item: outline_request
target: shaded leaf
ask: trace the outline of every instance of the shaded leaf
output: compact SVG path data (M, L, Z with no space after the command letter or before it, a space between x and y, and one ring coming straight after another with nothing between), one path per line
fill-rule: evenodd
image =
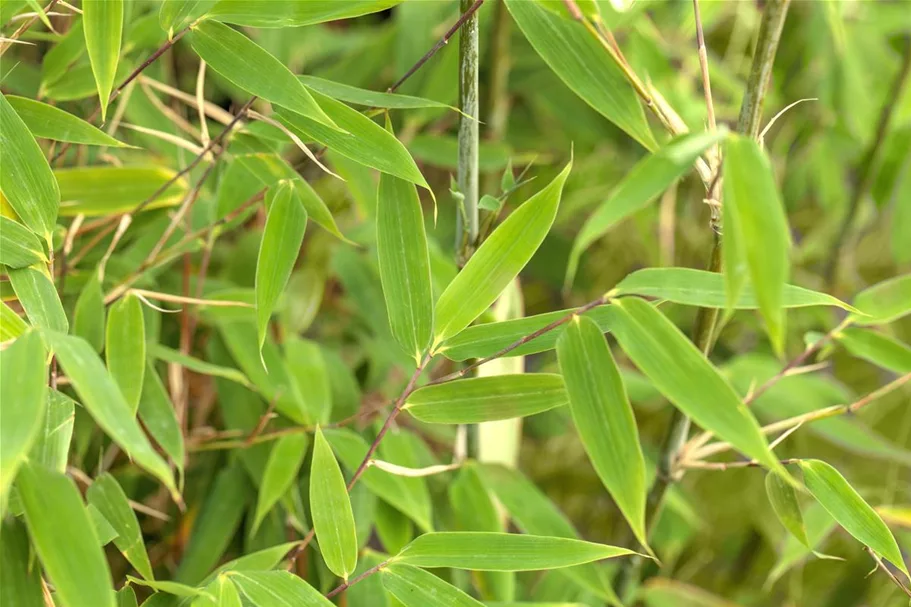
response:
M123 0L93 0L83 5L83 26L86 49L90 60L98 92L102 118L104 123L109 101L114 85L120 55L123 26Z
M211 18L223 22L254 27L273 28L302 26L355 17L382 11L398 4L403 0L347 0L343 3L333 2L301 2L297 0L220 0L210 14Z
M767 473L765 480L766 492L773 509L779 520L792 536L810 549L810 545L797 496L796 490L790 485L785 482L776 473Z
M38 434L29 454L29 460L57 472L65 472L67 459L73 432L75 417L75 404L73 400L56 390L49 390L47 396L47 404Z
M176 31L209 12L217 4L219 0L162 0L159 12L159 23L162 29L167 32L170 39Z
M180 471L184 470L185 450L182 431L173 406L170 400L167 390L151 362L149 360L146 364L138 410L139 416L148 432L169 456Z
M18 337L27 330L29 325L14 311L5 302L0 302L0 341L8 341Z
M45 607L42 589L40 568L32 565L28 537L23 523L15 518L4 518L0 532L4 540L0 544L0 566L3 572L3 583L0 587L0 604L21 607Z
M38 270L30 268L23 268L7 272L14 291L31 324L37 328L47 329L61 333L67 333L69 325L55 286L45 274Z
M201 374L230 380L246 387L252 387L250 380L242 373L236 369L215 364L187 355L161 344L153 344L150 349L150 354L153 358L161 360L171 364L176 364Z
M313 526L323 559L330 570L347 581L349 575L356 567L358 549L353 514L344 478L333 453L321 430L317 428L314 441L314 449L310 480L310 504Z
M296 384L311 418L318 423L328 423L332 408L332 397L330 381L323 353L317 342L292 336L288 336L284 342L284 346L288 370Z
M286 571L238 571L230 575L230 579L235 583L243 595L254 605L258 607L286 606L315 607L330 607L334 605L320 593L301 578Z
M126 495L112 475L106 473L96 478L85 494L88 502L96 507L115 530L117 536L114 540L115 545L140 574L147 580L154 580L151 564L144 543L138 520L129 503Z
M883 368L899 374L911 373L911 347L895 339L871 330L856 328L846 328L837 335L836 339L853 355L866 360Z
M85 284L77 300L74 313L73 330L74 335L79 336L89 343L96 352L101 352L105 342L105 309L99 268L92 271L91 275Z
M56 107L34 100L23 97L9 96L7 100L35 137L77 144L105 146L118 148L131 147L114 138L82 119Z
M330 97L346 103L367 106L371 108L401 109L446 108L458 111L457 109L449 105L429 99L407 95L374 91L353 86L309 75L302 75L297 78L309 88Z
M47 263L47 257L41 242L34 233L21 224L4 216L0 216L0 264L12 269L23 268L39 263Z
M854 298L854 306L867 316L858 316L854 319L857 324L868 325L889 323L911 313L911 274L904 274L884 281L865 289Z
M309 444L309 437L305 434L299 433L280 437L273 446L261 478L253 525L254 533L270 510L295 482Z
M129 293L110 307L105 334L105 351L107 368L133 411L137 411L143 391L143 385L146 366L146 340L144 319L141 304L135 295Z

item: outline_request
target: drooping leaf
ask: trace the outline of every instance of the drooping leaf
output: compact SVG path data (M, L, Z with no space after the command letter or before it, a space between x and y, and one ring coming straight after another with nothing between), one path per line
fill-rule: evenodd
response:
M37 328L47 329L61 333L66 333L70 327L56 289L54 285L46 275L40 271L32 268L23 268L9 271L8 275L14 291L31 324Z
M103 123L105 120L109 99L113 90L121 51L124 11L123 0L92 0L83 6L83 26L86 48L91 64L97 87Z
M151 362L147 361L142 383L142 392L140 397L138 410L139 416L148 432L168 455L180 471L184 469L185 451L183 436L173 405L170 400L168 393L162 381Z
M111 215L131 211L174 177L175 171L159 166L93 166L56 169L54 175L60 186L60 212L62 216L73 216L84 214L88 217ZM187 192L188 186L185 178L180 178L173 183L143 209L150 210L172 206L179 203Z
M162 0L159 12L159 23L162 29L168 32L169 39L178 30L206 14L217 4L218 0Z
M102 549L79 493L73 481L61 473L51 471L32 463L28 463L21 468L17 483L30 535L43 566L56 590L56 597L63 607L79 607L83 605L114 607L113 581Z
M563 380L559 375L537 373L471 378L419 388L409 396L403 408L420 421L431 423L460 424L499 420L528 416L567 404L568 399Z
M88 502L96 507L112 526L118 535L114 540L115 545L139 573L147 580L154 579L152 568L144 543L138 520L129 503L126 495L112 475L106 473L96 478L87 491L86 496Z
M298 576L286 571L239 571L231 574L230 578L237 586L240 591L254 606L269 606L332 607L332 603L319 592Z
M105 334L105 355L107 368L133 411L137 411L143 391L143 383L146 366L146 340L144 318L140 302L135 295L129 293L110 307L108 315Z
M265 469L263 473L258 495L253 526L254 533L269 511L295 482L309 444L308 434L298 433L280 437L275 443L270 453Z
M77 300L74 313L73 333L88 342L96 352L101 352L105 342L105 308L100 275L100 271L97 269L92 271L91 275L85 284Z
M348 0L342 3L336 2L300 2L296 0L220 0L210 13L210 18L227 23L264 28L277 28L303 26L349 18L380 12L398 4L403 0Z
M208 65L211 69L247 92L303 116L333 131L339 130L335 122L324 112L304 85L300 83L282 62L240 32L216 21L204 21L193 27L190 39L193 49ZM272 9L266 8L267 14Z
M377 202L377 250L379 269L392 335L403 349L419 363L430 340L433 328L433 305L429 256L421 206L415 186L411 183L390 175L383 174L380 178Z
M886 324L903 317L911 312L911 273L889 279L865 289L854 298L854 306L867 316L858 315L854 320L858 324L865 325Z
M0 566L3 572L3 583L0 587L0 604L22 607L46 607L42 592L41 571L30 562L30 548L24 524L19 520L11 517L3 519L0 531L4 540L0 543Z
M131 147L108 135L103 131L80 118L56 107L34 100L23 97L9 96L7 100L35 137L50 139L56 141L78 144L104 146L118 148Z
M911 373L911 347L897 340L872 330L857 328L845 328L835 337L852 355L866 360L883 368L899 374Z
M34 233L21 224L4 216L0 216L0 264L12 269L23 268L39 263L47 263L47 257L41 242Z
M4 302L0 302L0 341L4 342L18 337L27 330L29 325L15 312Z
M777 517L782 524L796 539L810 549L810 545L797 496L796 490L790 485L785 482L776 473L767 473L765 481L767 495Z
M529 261L548 233L556 215L565 181L572 167L571 161L551 183L529 199L515 211L488 237L438 299L435 310L435 334L432 350L447 339L457 335L486 310Z
M770 162L756 141L747 137L731 136L726 143L724 157L724 203L723 207L724 235L723 261L729 303L738 301L747 279L741 266L744 262L772 344L779 352L783 349L785 334L785 316L783 310L783 291L790 272L789 254L791 241L785 210L779 196Z
M55 177L44 154L25 124L10 104L5 95L0 95L0 149L4 150L3 161L0 165L0 190L20 219L22 223L49 243L55 225L61 196Z
M249 388L253 387L250 380L241 372L236 369L215 364L187 355L161 344L155 344L150 349L151 357L173 364L179 365L200 374L227 379Z
M396 563L381 569L380 573L384 588L406 607L482 607L481 603L433 574L413 566L401 563Z
M303 75L298 77L301 82L311 89L334 99L347 103L375 108L398 109L445 108L456 110L451 106L434 100L400 94L380 92L356 87L314 76Z
M330 570L347 581L349 575L357 566L357 542L353 514L344 478L333 453L321 430L317 427L314 443L314 449L310 480L310 503L313 525L323 559Z
M602 332L592 319L576 316L565 328L557 343L557 357L566 385L572 417L587 454L598 475L626 519L640 543L647 548L648 540L645 525L646 491L645 463L635 418L621 376Z

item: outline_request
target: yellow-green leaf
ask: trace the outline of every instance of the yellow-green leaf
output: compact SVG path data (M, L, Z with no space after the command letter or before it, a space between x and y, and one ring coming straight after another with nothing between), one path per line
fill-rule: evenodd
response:
M84 213L87 217L112 215L131 211L171 180L176 172L160 166L96 166L58 169L53 173L60 186L61 207L59 212L64 216L74 216ZM180 178L170 185L143 210L151 210L175 205L181 201L188 189L186 178Z
M105 146L120 148L130 146L115 139L96 127L76 116L58 108L41 102L23 97L9 96L8 101L35 137L78 144Z
M350 18L383 11L398 4L403 0L346 0L342 2L331 1L269 0L220 0L210 14L211 18L222 22L261 28L277 28L302 26Z
M854 318L855 324L869 325L890 323L911 313L911 273L889 279L865 289L854 298L854 305L865 315L858 315Z
M97 86L103 123L105 119L109 100L113 90L121 49L124 9L123 0L91 0L83 4L83 27L86 47Z
M353 514L344 478L333 453L321 430L317 428L314 441L314 448L310 479L310 504L313 526L319 545L320 552L327 566L332 572L346 580L357 564L357 542Z
M300 577L287 571L238 571L230 573L230 578L252 605L261 606L273 606L330 607L334 607L332 603Z
M48 263L42 243L34 233L21 224L5 216L0 216L0 264L12 269L24 268L39 263Z
M55 390L50 390L47 395L47 404L38 435L28 455L30 461L56 471L65 472L72 437L75 419L75 401Z
M4 342L18 337L27 330L29 325L14 311L5 302L0 302L0 341Z
M836 338L852 355L866 360L874 364L899 374L911 373L911 346L885 335L869 329L853 328L847 328L837 334Z
M401 109L446 108L458 111L456 108L441 102L408 95L381 92L360 88L310 75L303 75L298 77L301 82L311 89L342 102L374 108Z
M218 0L162 0L159 12L159 23L162 29L168 32L169 38L178 30L195 20L203 16L217 4Z
M137 410L143 390L143 383L146 365L146 340L144 319L141 304L135 295L129 293L110 307L108 315L105 334L105 355L107 368L133 411Z
M767 495L774 511L782 525L799 541L807 547L811 548L804 523L796 491L793 487L784 481L778 474L771 472L766 475L765 483Z
M255 533L262 521L271 509L295 482L309 444L309 438L307 434L300 433L283 436L275 441L262 474L253 523L253 533Z
M24 523L20 520L11 517L3 519L0 530L3 540L0 544L0 568L3 572L3 583L0 587L0 604L21 607L45 607L40 568L32 566L29 542Z
M151 564L144 543L138 520L130 505L127 497L122 488L110 474L106 473L96 478L86 493L88 503L95 506L117 533L114 544L139 573L147 580L154 580Z
M47 329L61 333L66 333L70 327L58 295L56 288L49 278L42 272L32 268L23 268L15 270L9 270L8 275L14 291L31 324L38 328Z
M433 574L413 566L401 563L395 563L380 570L383 584L386 590L406 607L483 607L481 603L462 591Z
M138 411L139 416L148 432L168 455L182 473L184 468L185 450L182 431L174 409L164 384L150 361L146 361L146 370L143 377L141 394Z
M101 283L99 270L95 269L82 289L77 300L74 312L73 333L87 341L96 352L101 352L105 341L105 316L104 296Z

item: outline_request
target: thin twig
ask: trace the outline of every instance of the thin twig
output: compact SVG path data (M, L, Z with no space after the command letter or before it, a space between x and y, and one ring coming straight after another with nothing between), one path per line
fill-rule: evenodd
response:
M17 41L19 37L27 31L34 23L38 21L40 17L36 14L25 22L12 34L4 40L4 41L0 46L0 56L2 56L10 46ZM45 14L53 8L57 4L58 0L52 0L44 9Z
M868 546L864 546L864 549L871 557L875 561L876 565L873 571L880 569L890 578L892 582L900 588L904 594L911 597L911 590L887 567L879 556Z
M325 597L330 599L351 586L371 575L375 574L388 564L388 561L385 561L365 571L361 574L349 581L345 582L328 593Z
M697 41L697 49L701 72L702 81L707 111L708 126L709 130L714 131L717 129L708 65L708 61L704 38L704 34L699 6L699 0L693 0L693 5L696 29Z

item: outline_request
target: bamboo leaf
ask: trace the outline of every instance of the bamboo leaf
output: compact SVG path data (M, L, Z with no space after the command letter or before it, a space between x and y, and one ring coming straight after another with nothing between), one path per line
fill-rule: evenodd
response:
M724 200L723 211L725 242L723 263L728 287L728 302L737 302L746 279L740 266L744 263L771 341L777 351L782 351L785 337L785 316L783 310L783 292L790 270L789 254L791 242L786 214L778 193L771 164L756 141L746 137L732 136L726 142L724 160Z
M458 334L486 310L529 261L545 238L555 218L564 185L572 166L571 160L551 183L529 199L515 211L488 237L442 294L437 302L435 310L436 323L433 350L445 340Z
M332 397L330 381L323 353L318 343L293 336L288 336L284 344L286 360L289 372L296 384L301 394L310 417L318 423L328 423L332 409Z
M241 372L236 369L215 364L190 356L182 354L178 351L161 344L153 344L150 349L150 354L153 358L161 360L171 364L176 364L200 374L224 378L249 388L253 387L250 380Z
M615 301L609 308L611 313L610 324L613 333L626 353L662 394L689 417L748 456L756 459L765 466L787 477L787 473L771 451L759 425L730 385L696 347L663 315L653 306L638 298L626 298Z
M23 97L13 96L8 96L7 100L35 137L78 144L105 146L119 148L129 148L130 146L117 140L84 120L59 108L34 100Z
M73 333L88 342L96 352L102 352L105 340L105 308L99 269L95 269L82 289L77 300L74 313Z
M174 496L177 492L171 472L164 460L157 454L142 431L129 405L124 398L119 388L89 344L81 338L47 331L44 335L61 364L80 398L81 402L102 429L141 467L145 469L166 485Z
M18 338L8 347L0 352L0 401L2 405L0 409L0 513L5 513L10 488L19 468L25 460L26 456L39 435L45 412L47 388L47 375L46 352L38 332L31 331Z
M801 460L799 464L804 476L807 489L840 525L860 542L890 562L907 576L911 578L895 539L889 529L876 512L857 492L835 468L820 460Z
M28 456L30 461L61 473L65 471L72 438L75 419L75 404L73 400L56 390L50 390L47 395L47 404L37 438L32 446Z
M871 330L856 328L846 328L835 337L852 355L866 360L883 368L899 374L911 373L911 347L895 339Z
M811 548L797 496L796 490L790 485L782 480L780 476L774 473L767 473L765 481L767 495L774 511L779 520L788 532L804 545Z
M244 607L239 592L234 584L227 575L219 575L216 579L209 583L205 588L206 596L196 597L189 607Z
M395 563L380 570L384 588L406 607L482 607L481 603L433 574L413 566L401 563Z
M393 176L383 174L380 178L377 202L377 251L380 276L386 303L392 335L403 349L419 363L430 340L433 329L433 304L429 256L422 212L417 190L413 184Z
M193 27L190 39L194 51L207 63L210 68L234 84L251 94L288 109L334 132L340 128L321 108L304 85L300 83L285 65L267 51L241 33L221 23L213 21L205 21Z
M911 313L911 273L891 278L865 289L854 298L854 304L865 316L859 315L853 319L857 324L866 325L886 324L899 319Z
M286 571L241 571L230 574L230 578L237 586L240 591L254 606L271 606L332 607L332 603L319 592L298 576Z
M32 268L23 268L15 270L9 270L8 275L14 291L31 324L36 327L62 333L66 333L69 329L69 324L58 295L56 288L49 278L42 272Z
M528 571L561 568L635 553L628 549L566 538L504 533L476 532L437 532L420 535L394 557L392 561L428 568L447 567L483 571Z
M54 29L47 14L45 13L44 9L38 1L39 0L26 0L26 2L32 10L36 13L38 17L47 28L52 31Z
M296 27L350 18L382 11L399 4L402 0L348 0L344 3L330 2L302 2L295 0L221 0L211 12L210 17L216 20L245 26L267 28Z
M521 31L544 61L569 88L599 113L615 124L649 150L657 147L636 95L624 76L608 53L594 37L581 23L564 18L548 10L537 2L528 2L524 0L507 0L506 6Z
M567 404L568 398L561 375L538 373L531 374L507 375L466 379L419 388L410 395L403 408L422 422L449 424L477 423L528 416Z
M167 391L162 381L151 362L147 360L142 385L142 392L140 398L138 410L139 416L149 433L168 455L182 473L184 468L185 448L181 428Z
M55 225L61 196L55 177L44 154L25 124L10 104L5 95L0 95L0 149L4 150L3 161L0 165L0 190L23 224L49 243Z
M146 340L144 319L141 304L135 295L129 293L110 307L105 334L105 353L107 369L118 385L131 409L135 412L139 406L143 389L143 384L146 366Z
M401 109L444 108L459 111L450 105L429 99L393 93L379 92L360 88L310 75L302 75L297 78L309 88L334 99L347 103L366 106L372 108Z
M574 241L567 270L565 286L569 287L573 282L582 253L616 224L646 206L691 169L694 163L704 152L727 136L726 128L718 131L684 135L674 139L656 152L642 160L633 167L587 220Z
M171 180L176 173L172 170L158 166L97 166L56 169L53 174L59 183L61 200L61 216L75 216L81 214L91 217L117 214L131 211ZM182 200L188 189L186 179L182 178L167 186L144 210L152 210L176 205Z
M88 504L86 508L99 541L99 545L105 546L113 541L117 537L117 533L101 512L92 504Z
M113 581L103 552L86 509L72 480L61 473L51 471L28 462L20 472L17 483L30 535L43 566L56 590L56 598L63 607L79 607L85 605L101 607L114 607Z
M28 329L29 325L15 312L4 302L0 302L0 342L4 342L18 337Z
M218 0L162 0L159 12L159 23L162 29L168 32L168 37L172 38L175 31L181 29L188 24L205 15L217 4Z
M21 607L45 607L40 569L32 565L28 537L23 522L11 517L3 519L0 530L3 540L0 544L0 566L3 572L3 583L0 587L0 604Z
M347 581L349 575L356 567L358 549L353 514L344 478L333 453L321 430L317 428L314 441L314 449L310 480L310 503L313 526L319 544L320 552L328 568L337 575Z
M595 322L588 318L577 316L567 325L557 343L557 354L561 372L566 383L572 417L587 454L598 475L626 519L640 543L648 548L648 540L645 526L646 488L645 462L640 442L635 418L621 377L603 334Z
M41 263L46 264L48 260L41 242L34 233L21 224L4 216L0 216L0 264L12 269L22 268Z
M97 87L103 123L106 118L106 113L116 77L120 53L123 27L123 0L93 0L83 5L83 27L86 47Z
M110 474L105 473L98 477L88 489L86 495L89 504L94 505L111 525L117 534L114 543L118 549L141 575L147 580L153 580L152 567L144 543L138 520L130 505L127 497L122 488Z
M204 590L176 582L168 581L142 580L131 576L127 576L128 581L133 584L150 588L159 593L165 593L176 597L189 598L205 596Z
M305 433L283 436L276 441L270 453L265 469L262 474L256 507L253 526L254 534L262 521L271 509L295 482L309 444L309 438Z

